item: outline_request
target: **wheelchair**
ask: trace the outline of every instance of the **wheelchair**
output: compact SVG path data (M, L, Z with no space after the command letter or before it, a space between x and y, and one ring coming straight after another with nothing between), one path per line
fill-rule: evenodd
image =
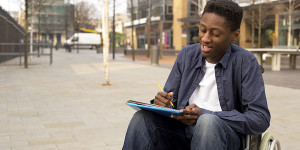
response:
M265 132L262 138L262 135L247 135L246 142L246 148L243 150L281 150L281 148L279 140L275 138L274 137L270 132Z

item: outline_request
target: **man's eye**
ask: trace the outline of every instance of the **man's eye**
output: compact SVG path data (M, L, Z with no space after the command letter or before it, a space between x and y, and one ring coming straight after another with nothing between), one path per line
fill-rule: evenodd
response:
M218 37L221 35L218 33L212 33L213 36Z
M203 33L205 33L207 31L205 30L199 30Z

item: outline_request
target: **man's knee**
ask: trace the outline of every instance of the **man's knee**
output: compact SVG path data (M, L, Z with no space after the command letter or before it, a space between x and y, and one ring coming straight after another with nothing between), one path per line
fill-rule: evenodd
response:
M150 112L142 110L138 111L137 111L133 116L131 120L131 121L130 125L133 126L144 126L148 124L152 121L153 114Z
M204 114L200 116L197 121L196 127L200 127L206 129L210 129L216 126L217 127L219 126L219 122L222 120L217 116L212 114Z
M234 130L225 123L222 119L215 115L211 114L203 114L198 118L194 133L192 140L192 149L197 149L200 147L200 149L212 149L215 147L215 149L224 149L224 147L228 149L238 149L239 147L239 137ZM201 147L202 145L204 147L202 148Z
M203 114L198 118L197 122L193 136L191 144L192 149L213 149L213 147L218 147L215 149L222 149L222 148L226 140L226 136L224 133L220 120L222 121L218 116L210 114Z
M131 123L135 124L136 123L141 123L143 120L144 122L144 120L146 116L146 115L145 111L137 111L133 116L131 120Z
M211 114L203 114L198 118L197 123L195 127L194 136L197 137L205 137L208 139L213 139L215 138L224 136L224 130L222 126L222 121L218 116Z
M138 120L142 120L146 118L151 116L151 114L147 111L142 110L138 111L133 115L133 119Z
M135 149L144 149L144 144L141 144L145 141L149 143L149 138L150 140L149 133L149 132L147 120L148 113L144 111L140 110L142 111L137 111L133 116L128 127L125 139L124 141L123 150L128 149L128 150Z

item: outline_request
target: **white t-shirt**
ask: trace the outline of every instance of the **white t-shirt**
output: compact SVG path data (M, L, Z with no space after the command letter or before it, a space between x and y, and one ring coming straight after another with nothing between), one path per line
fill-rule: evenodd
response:
M200 82L198 87L195 90L191 96L189 100L189 104L196 104L198 107L203 108L207 110L214 111L222 111L219 100L218 94L216 81L215 74L215 69L214 69L216 64L212 64L206 61L206 65L205 63L203 70L204 69L205 74L203 78Z

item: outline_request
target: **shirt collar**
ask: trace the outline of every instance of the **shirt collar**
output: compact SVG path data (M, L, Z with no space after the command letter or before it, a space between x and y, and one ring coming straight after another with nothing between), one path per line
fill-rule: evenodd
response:
M196 69L200 68L201 66L202 68L202 64L205 62L203 62L204 58L201 52L201 48L200 47L201 47L199 42L199 49L200 54L199 55L199 59L198 57L199 60L196 66Z
M232 43L222 58L219 62L224 68L226 68L231 54L231 51ZM205 60L201 52L201 49L199 45L200 54L199 56L199 60L196 66L196 68L202 67L202 65L206 62L204 62Z
M232 44L230 46L222 58L219 62L224 68L226 68L231 54Z

